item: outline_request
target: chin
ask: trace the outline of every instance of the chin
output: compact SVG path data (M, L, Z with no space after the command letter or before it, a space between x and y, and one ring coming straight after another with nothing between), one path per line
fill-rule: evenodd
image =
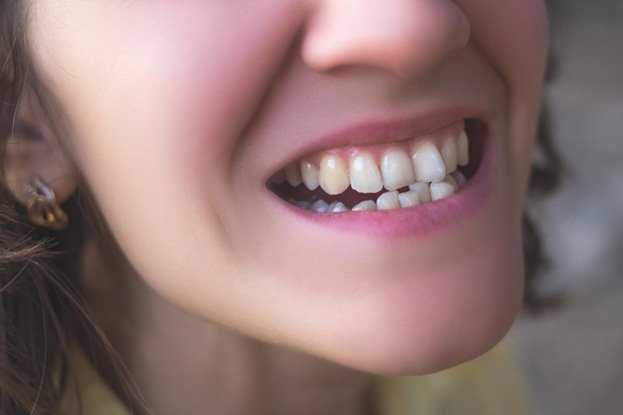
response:
M436 372L468 361L486 352L498 343L510 329L522 305L523 273L519 254L512 266L498 267L496 263L481 264L477 268L457 273L449 272L419 279L416 283L405 282L387 290L379 290L364 298L354 299L348 307L337 307L333 321L323 329L329 329L318 336L318 340L309 351L340 364L359 370L381 375L420 375ZM470 283L456 283L467 279Z

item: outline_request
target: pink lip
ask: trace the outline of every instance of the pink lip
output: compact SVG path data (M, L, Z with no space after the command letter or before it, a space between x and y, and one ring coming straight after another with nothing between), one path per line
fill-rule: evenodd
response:
M478 169L459 192L447 198L420 206L392 210L368 212L316 213L301 209L286 202L270 191L269 194L276 199L285 215L293 215L314 225L370 236L389 237L405 237L430 233L455 224L459 224L470 216L485 202L491 186L491 173L493 166L492 148L494 144L489 136L489 130L485 127L480 133L479 141L480 163ZM313 145L322 148L326 145L347 145L356 142L362 144L397 141L397 134L404 139L429 133L461 119L465 112L457 112L428 119L429 122L424 124L411 120L390 124L378 123L346 129L345 132L328 136ZM467 115L462 118L473 118ZM362 140L362 136L369 139ZM457 118L458 113L462 114Z

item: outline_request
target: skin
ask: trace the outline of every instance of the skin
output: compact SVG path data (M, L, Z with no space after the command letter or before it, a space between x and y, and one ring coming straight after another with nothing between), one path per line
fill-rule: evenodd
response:
M360 413L371 379L364 373L419 374L446 368L484 353L505 334L520 307L522 286L520 214L534 138L547 46L547 27L542 0L360 0L125 1L33 0L30 5L29 40L36 71L61 105L68 121L65 137L49 135L22 151L37 155L9 165L15 195L25 201L22 182L36 172L47 179L62 201L80 185L89 187L118 247L107 250L99 238L90 235L83 257L84 292L113 343L128 362L138 384L157 413L205 413L206 407L217 413ZM441 111L457 103L479 108L488 120L492 143L492 178L485 200L468 215L433 232L403 236L363 234L311 224L283 213L264 185L269 176L298 157L303 146L319 137L366 119L403 117L430 108ZM36 120L45 131L45 120Z

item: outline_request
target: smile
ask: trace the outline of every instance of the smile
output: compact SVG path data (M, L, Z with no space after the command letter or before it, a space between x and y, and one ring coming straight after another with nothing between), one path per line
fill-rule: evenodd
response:
M388 143L338 147L313 153L291 163L272 176L267 186L283 200L301 209L320 214L337 213L341 214L402 209L438 202L460 192L479 167L481 146L480 122L475 120L462 120L425 135Z

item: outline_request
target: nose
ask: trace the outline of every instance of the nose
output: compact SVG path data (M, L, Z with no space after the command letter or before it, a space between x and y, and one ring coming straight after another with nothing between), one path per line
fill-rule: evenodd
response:
M303 60L313 69L324 71L344 66L359 65L372 66L392 71L399 76L406 78L422 76L436 67L454 52L464 47L469 40L471 31L467 17L452 0L317 0L307 25L302 47Z

